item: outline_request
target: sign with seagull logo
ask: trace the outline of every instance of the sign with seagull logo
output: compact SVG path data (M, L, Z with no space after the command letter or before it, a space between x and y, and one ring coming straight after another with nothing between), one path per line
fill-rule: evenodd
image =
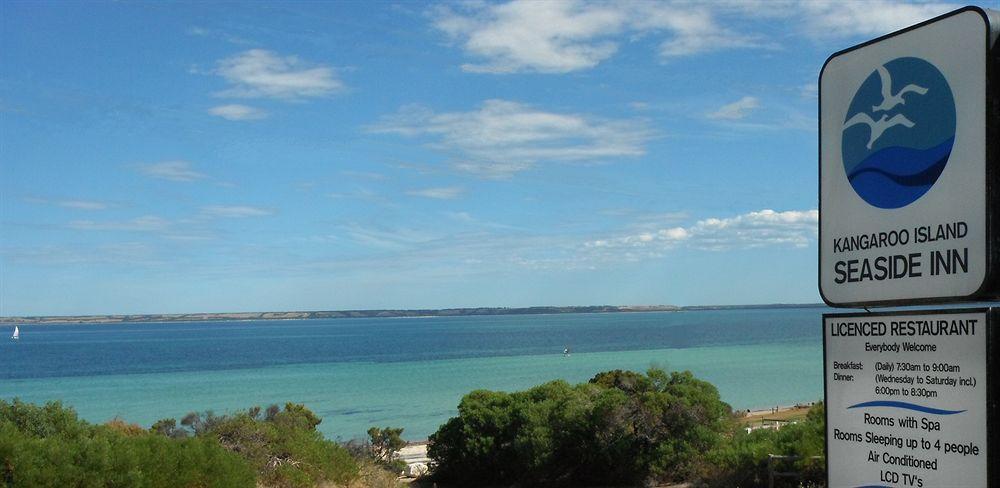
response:
M876 68L860 87L851 102L848 111L851 115L844 124L841 144L845 174L857 194L868 203L879 208L899 208L912 203L929 190L943 170L954 143L955 129L955 105L951 89L941 72L929 62L915 57L905 57L892 60ZM893 95L893 77L890 70L896 73L896 83L915 81L921 84L908 84ZM912 103L907 105L903 95L908 93Z
M1000 193L1000 121L997 116L1000 103L997 38L1000 31L1000 13L968 7L834 54L827 61L820 74L819 165L820 169L819 288L824 301L831 306L867 306L917 304L997 297L1000 262L1000 220L996 206Z

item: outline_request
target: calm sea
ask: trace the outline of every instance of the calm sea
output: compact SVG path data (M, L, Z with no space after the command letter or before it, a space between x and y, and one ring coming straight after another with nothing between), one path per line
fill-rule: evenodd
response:
M736 408L757 408L814 401L822 397L821 308L676 312L325 320L21 326L21 341L0 340L0 398L41 402L58 399L74 407L83 418L97 422L117 417L146 426L162 417L179 417L190 411L228 412L252 406L291 401L304 404L324 418L320 428L329 438L360 438L371 425L405 427L404 438L424 439L455 412L460 396L474 389L517 390L555 379L582 382L601 371L616 369L643 370L653 365L672 370L689 370L718 386L723 399Z

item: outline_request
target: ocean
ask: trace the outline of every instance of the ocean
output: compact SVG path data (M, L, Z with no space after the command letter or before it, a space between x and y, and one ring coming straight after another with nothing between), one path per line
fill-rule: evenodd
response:
M370 425L403 427L406 440L423 440L455 413L461 396L475 389L515 391L556 379L582 383L600 371L616 369L644 370L654 365L670 370L688 370L717 386L723 399L736 409L752 409L816 401L823 397L821 316L826 308L788 308L780 309L736 309L671 312L259 321L233 322L135 323L21 326L21 341L0 340L0 399L18 398L36 403L60 399L89 421L102 422L116 417L147 427L160 418L181 417L191 411L231 412L257 405L302 403L324 418L319 428L328 438L345 440L363 437Z

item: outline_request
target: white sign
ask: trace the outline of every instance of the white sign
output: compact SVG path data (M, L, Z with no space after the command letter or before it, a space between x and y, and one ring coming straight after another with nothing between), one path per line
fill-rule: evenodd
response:
M833 314L824 316L825 381L826 395L828 476L830 488L883 487L986 487L988 471L987 444L987 310L958 310L907 314Z
M820 292L827 303L839 307L981 297L992 273L988 228L990 193L987 145L997 145L987 134L987 117L992 98L988 95L987 69L991 45L998 29L991 29L990 17L996 13L970 7L831 56L820 74Z

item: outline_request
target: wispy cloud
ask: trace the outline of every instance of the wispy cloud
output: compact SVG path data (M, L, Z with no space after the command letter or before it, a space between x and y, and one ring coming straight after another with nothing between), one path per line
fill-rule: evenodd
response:
M391 199L376 191L363 187L358 187L349 191L333 192L327 193L327 196L334 199L354 199L389 208L396 207L396 205Z
M82 210L105 210L111 206L109 203L100 201L86 200L62 200L57 202L58 205L67 208Z
M439 199L446 200L458 198L466 191L461 187L434 187L432 188L428 188L406 191L407 195L433 199Z
M478 221L470 213L462 211L464 212L447 212L445 215L454 220L459 222L466 223L475 223Z
M520 0L502 4L466 4L463 12L442 8L435 24L437 28L462 42L467 52L486 61L479 63L464 64L462 68L469 72L508 73L522 71L561 73L592 67L611 56L617 49L616 44L606 39L607 35L621 30L626 19L619 10L605 4L584 4L573 1L528 2Z
M816 37L877 36L901 29L958 8L960 4L937 2L909 2L893 0L841 1L829 0L797 1L797 7L801 12L807 34Z
M45 198L35 197L31 197L24 200L30 203L52 205L77 210L94 211L105 210L116 205L105 201L74 199L68 199L56 200Z
M851 1L815 0L756 0L693 2L687 0L595 2L579 0L552 0L548 1L515 0L503 3L472 2L436 8L432 12L434 26L463 48L476 61L461 65L465 71L484 73L507 73L522 72L563 73L592 68L616 54L620 44L640 36L662 37L658 51L662 60L736 48L778 49L765 33L744 32L729 27L751 28L753 19L777 20L789 24L786 31L813 38L872 36L888 33L956 8L956 4L897 0L863 0Z
M818 210L813 210L780 212L768 209L730 217L703 219L690 226L677 226L608 238L589 241L584 247L598 249L613 249L646 248L654 252L683 245L694 248L712 250L760 247L772 245L786 245L794 247L805 247L816 238L818 222Z
M393 250L416 249L427 246L440 237L426 230L410 228L387 228L353 224L344 227L343 231L352 241L365 247L383 250Z
M187 34L193 36L220 39L227 42L238 45L253 45L257 43L238 36L232 35L226 32L220 30L212 29L200 26L192 26L187 29Z
M131 266L151 266L165 263L162 259L158 257L154 248L148 244L137 242L122 242L83 247L77 245L73 246L55 246L51 245L24 247L6 247L0 248L0 255L11 262L26 263L44 266L67 266L87 264L101 264Z
M162 232L168 229L171 224L168 220L162 218L154 215L146 215L129 220L111 221L77 220L71 221L67 226L73 229L91 231L122 231L145 232Z
M645 144L654 134L641 120L611 120L579 114L546 112L521 103L502 100L486 100L476 111L436 113L424 107L409 106L369 127L370 132L395 134L412 137L424 136L431 139L431 147L442 150L452 157L454 169L488 178L505 178L526 170L541 162L604 162L623 157L636 157L645 154Z
M587 2L575 0L557 0L542 2L515 0L507 3L471 3L437 9L434 14L435 27L463 45L467 53L483 62L463 64L462 68L467 71L489 73L535 72L562 73L591 68L610 57L617 51L621 36L646 34L665 35L658 52L662 57L669 58L738 47L764 47L758 38L733 32L715 20L715 14L708 6L687 2Z
M146 215L124 220L74 220L65 225L68 228L81 231L126 232L137 232L154 234L162 238L174 241L203 241L218 238L218 230L213 228L212 222L221 219L239 219L270 216L275 214L275 210L259 207L241 205L225 206L224 205L202 206L197 213L190 217L184 218L168 219L155 215Z
M654 2L637 2L626 5L631 6L632 23L633 29L639 31L668 32L668 38L659 45L659 53L662 58L667 59L737 48L774 48L774 46L763 41L763 36L740 33L727 28L724 23L720 23L716 18L720 12L712 11L710 3L698 4L683 2L660 3Z
M387 177L384 174L376 172L366 171L361 171L345 170L340 173L345 176L369 180L383 180Z
M466 273L490 272L514 267L526 269L598 269L617 266L624 262L638 262L665 258L673 251L683 248L710 252L723 250L771 247L802 248L815 241L818 218L817 210L785 211L762 210L729 217L703 219L687 225L672 225L655 228L646 226L653 221L668 223L684 216L673 213L646 216L633 227L633 232L624 232L613 237L586 239L574 232L553 232L539 233L481 222L467 212L452 212L444 214L460 226L434 229L356 224L342 228L340 233L364 251L336 262L310 263L314 268L362 269L373 266L390 266L394 269L411 269L426 273L430 269L459 267Z
M760 107L759 99L751 96L746 96L732 103L724 105L718 109L705 115L711 119L736 120L743 119L752 111Z
M268 115L266 111L250 106L238 104L229 104L212 107L207 111L211 114L228 120L237 121L258 120L266 118Z
M183 182L189 182L201 179L206 178L206 175L195 170L190 162L181 160L173 160L154 163L149 163L139 164L138 168L140 172L150 177L172 181Z
M215 205L211 206L206 206L201 208L201 215L212 218L237 218L260 217L273 215L274 211L269 209L257 207L240 205L234 206L220 206Z
M818 98L818 83L814 82L810 82L805 84L800 87L799 91L802 98L810 99L814 99Z
M253 98L299 99L324 96L344 90L346 86L337 77L333 67L304 62L296 56L283 56L271 51L260 49L251 49L219 61L214 72L228 81L232 86L216 94L223 97Z

